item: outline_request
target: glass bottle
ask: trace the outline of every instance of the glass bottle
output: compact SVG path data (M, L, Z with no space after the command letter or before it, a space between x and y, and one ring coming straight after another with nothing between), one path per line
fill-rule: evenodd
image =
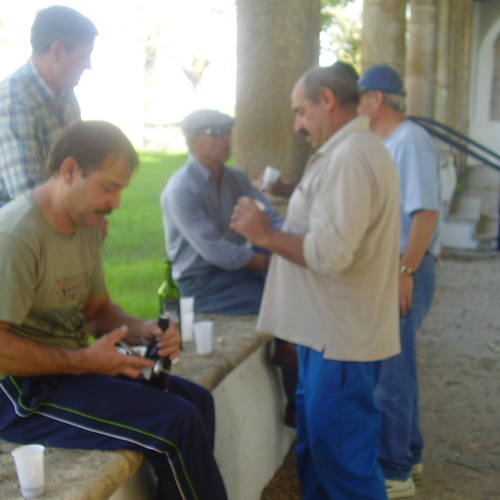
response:
M180 310L180 295L179 290L172 278L171 267L171 260L166 260L163 265L164 271L164 280L159 288L158 293L160 304L160 310L159 312L160 316L165 316L177 324L182 339L182 332Z

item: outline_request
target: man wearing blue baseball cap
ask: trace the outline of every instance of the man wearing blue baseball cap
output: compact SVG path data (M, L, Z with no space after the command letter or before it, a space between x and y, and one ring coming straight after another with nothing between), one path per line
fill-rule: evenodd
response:
M386 65L377 65L368 69L358 81L361 95L358 113L369 117L372 130L381 138L392 156L397 168L401 187L401 227L399 283L401 354L384 361L375 396L382 409L382 430L379 460L385 475L388 499L412 498L415 494L414 478L421 476L423 470L422 457L423 441L419 424L417 366L415 339L423 319L429 312L433 297L435 284L434 266L441 249L440 240L440 216L441 202L438 151L430 135L420 126L406 118L404 101L405 93L402 77L394 69Z

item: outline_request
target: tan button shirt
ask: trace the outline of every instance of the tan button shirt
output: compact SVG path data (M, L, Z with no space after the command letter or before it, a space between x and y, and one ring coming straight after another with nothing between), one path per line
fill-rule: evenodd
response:
M307 268L299 266L277 255L273 255L267 279L257 326L258 330L324 352L325 358L346 361L372 361L386 358L399 353L398 282L399 248L399 185L395 167L385 147L369 129L368 119L361 117L350 122L330 138L309 160L302 178L291 198L283 232L305 236L303 249Z

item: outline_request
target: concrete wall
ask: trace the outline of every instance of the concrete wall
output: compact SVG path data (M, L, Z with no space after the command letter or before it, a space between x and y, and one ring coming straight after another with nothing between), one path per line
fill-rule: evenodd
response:
M213 392L216 406L216 434L215 453L230 499L247 500L259 500L263 488L282 464L295 436L295 431L285 426L283 421L286 401L282 388L279 370L270 365L266 353L266 345L249 357L223 380Z

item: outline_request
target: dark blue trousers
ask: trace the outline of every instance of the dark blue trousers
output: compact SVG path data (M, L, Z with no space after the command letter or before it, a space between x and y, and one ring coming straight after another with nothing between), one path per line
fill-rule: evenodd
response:
M205 388L179 377L171 376L168 393L142 384L135 380L88 374L78 376L10 377L0 382L0 438L17 443L38 443L53 447L108 450L129 449L143 452L158 477L158 500L227 500L225 488L213 455L214 427L214 409L212 395Z
M296 453L298 474L303 493L302 500L388 500L382 472L377 460L380 437L380 411L374 399L374 393L381 366L381 361L365 362L347 362L324 359L323 353L298 345L297 349L299 358L299 383L296 395L297 423Z

